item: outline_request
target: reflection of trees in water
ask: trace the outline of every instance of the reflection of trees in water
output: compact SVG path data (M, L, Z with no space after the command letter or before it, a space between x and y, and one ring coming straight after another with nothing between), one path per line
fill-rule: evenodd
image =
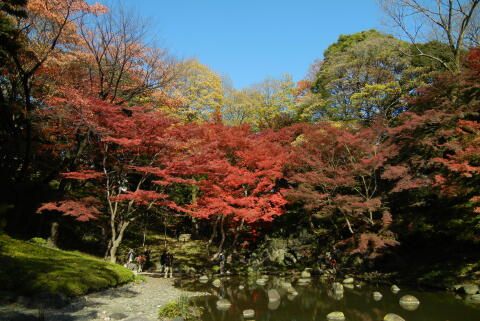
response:
M463 320L473 321L480 320L480 311L464 306L463 302L445 294L410 291L404 289L406 293L416 296L421 302L419 309L413 312L403 311L398 302L400 296L393 295L387 287L375 287L366 286L361 289L346 289L342 298L338 301L328 295L332 284L322 283L314 279L309 285L299 286L294 282L292 282L300 295L289 298L289 294L281 285L292 280L288 278L270 279L266 286L259 286L255 284L255 278L249 287L247 279L234 278L230 281L222 280L222 286L218 290L209 284L208 291L216 296L195 299L198 305L204 307L203 321L243 321L242 312L246 309L253 309L255 313L254 321L284 321L301 320L310 321L325 320L328 313L334 311L342 311L348 320L372 321L381 320L387 312L396 313L404 317L409 316L412 320L414 315L420 319L433 320ZM223 287L223 296L231 302L232 306L227 311L219 311L215 305L222 292ZM279 292L281 298L274 306L268 299L267 290L274 288ZM380 291L384 296L381 301L374 301L372 295L373 291ZM246 286L243 290L238 289L239 284ZM463 310L467 318L460 317Z

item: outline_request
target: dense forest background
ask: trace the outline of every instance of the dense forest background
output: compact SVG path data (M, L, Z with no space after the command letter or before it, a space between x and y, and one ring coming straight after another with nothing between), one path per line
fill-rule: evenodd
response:
M17 238L43 237L60 248L77 249L105 257L115 262L126 246L143 246L150 235L191 235L194 240L203 240L212 259L224 250L235 263L255 254L257 265L283 267L314 264L321 254L336 248L341 266L360 270L403 271L432 280L444 277L443 270L471 277L478 271L480 215L480 81L480 28L479 1L422 1L406 0L378 1L391 21L403 35L402 39L373 29L339 37L311 67L304 79L295 84L288 74L240 90L196 59L180 60L150 42L149 24L122 8L110 8L80 0L0 0L0 189L0 229Z

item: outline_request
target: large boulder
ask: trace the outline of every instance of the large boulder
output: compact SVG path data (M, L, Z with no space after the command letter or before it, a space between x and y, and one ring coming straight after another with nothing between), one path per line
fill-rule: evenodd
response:
M282 298L281 297L279 293L276 289L269 289L267 293L269 301L269 302L273 302L278 301Z
M404 319L398 315L393 313L389 313L385 315L383 320L386 321L405 321L405 319Z
M417 309L420 304L420 301L415 297L411 295L404 295L406 296L402 296L399 301L400 306L406 310L411 311L413 311Z
M343 321L345 320L345 316L344 316L343 312L335 311L336 312L332 312L327 315L327 320L330 321Z

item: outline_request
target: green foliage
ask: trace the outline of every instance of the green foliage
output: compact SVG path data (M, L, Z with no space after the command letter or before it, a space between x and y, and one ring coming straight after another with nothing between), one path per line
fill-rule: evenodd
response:
M159 311L159 318L167 318L172 319L178 317L184 318L186 320L200 320L201 313L201 309L195 306L189 298L189 297L185 295L181 295L177 301L170 302L162 306Z
M303 103L303 109L309 110L313 117L336 121L368 123L378 115L389 121L405 109L405 104L401 101L401 96L410 94L413 89L423 84L425 69L421 66L413 65L412 58L404 53L409 51L410 45L390 35L381 33L375 30L370 30L348 35L343 35L324 52L325 59L319 66L312 83L313 97L307 97Z
M70 296L76 296L85 294L89 292L123 284L134 280L134 276L131 271L119 265L108 263L100 259L77 252L71 252L54 249L14 239L4 235L0 235L0 282L4 290L25 294L31 294L41 292L60 292ZM40 238L35 238L35 243L43 243Z
M261 82L243 90L235 90L232 88L226 88L225 101L222 110L223 118L228 125L236 125L249 124L256 130L267 128L275 128L279 119L283 117L295 117L298 112L296 109L296 104L294 92L295 86L291 75L285 74L278 78L268 78Z
M35 238L32 238L28 241L30 242L37 245L45 246L49 243L48 242L46 239L38 237L33 237Z

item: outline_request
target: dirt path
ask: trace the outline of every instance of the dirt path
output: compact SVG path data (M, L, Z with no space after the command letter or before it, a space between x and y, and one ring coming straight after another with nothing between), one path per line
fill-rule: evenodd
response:
M22 319L12 318L9 320L31 320L54 321L111 321L115 320L132 321L153 321L158 320L158 310L165 303L176 300L182 294L192 296L203 295L203 293L185 292L173 287L173 279L165 279L157 275L152 274L147 276L145 282L134 284L129 284L119 288L111 289L91 294L74 300L67 306L61 309L44 311L43 317L40 311L24 309L20 310L24 317L28 316L33 318Z

